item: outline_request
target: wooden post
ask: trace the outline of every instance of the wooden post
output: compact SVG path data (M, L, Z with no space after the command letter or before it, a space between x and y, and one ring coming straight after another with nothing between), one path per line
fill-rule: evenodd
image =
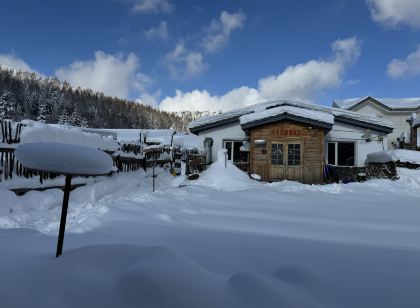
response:
M187 175L188 177L189 173L189 167L190 169L189 161L190 157L189 153L186 152L186 164L185 175Z
M153 184L153 193L155 190L155 151L154 149L152 150L153 160L152 172Z
M410 141L411 145L411 149L414 150L418 149L417 148L417 128L414 127L414 125L411 125L411 130L410 135L411 139Z
M59 230L59 234L57 246L56 257L59 257L62 253L63 244L64 240L65 230L67 214L69 198L71 186L71 180L72 176L70 175L66 175L65 180L64 196L63 199L61 217Z

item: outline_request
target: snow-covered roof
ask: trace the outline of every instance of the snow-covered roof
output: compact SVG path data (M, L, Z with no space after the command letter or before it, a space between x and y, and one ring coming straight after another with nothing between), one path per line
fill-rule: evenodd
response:
M396 161L415 164L420 164L420 152L418 151L399 149L394 149L396 150L391 150L371 153L367 155L366 163L385 163L393 161L398 162Z
M340 118L340 120L347 119L351 121L355 121L373 124L374 125L390 128L394 129L394 124L390 121L388 120L375 115L369 114L365 114L337 108L331 108L331 110L335 118Z
M82 130L85 132L90 132L94 133L99 134L102 136L111 137L116 140L121 141L130 141L139 140L139 129L112 129L92 128L83 128Z
M173 140L173 146L175 147L179 147L183 149L187 149L190 150L194 149L203 150L203 138L194 134L185 134L179 133L181 134L175 134Z
M245 125L265 119L275 117L281 115L292 115L298 117L304 118L333 125L334 123L334 117L331 113L320 111L311 110L303 108L296 107L283 105L283 106L276 107L257 112L250 113L242 116L239 119L241 125Z
M370 98L374 100L391 109L420 109L420 97L414 98L379 98L368 96L364 96L366 97L353 98L341 100L333 100L333 106L343 109L350 109L361 102L365 100Z
M125 143L132 143L140 141L140 134L143 142L145 135L147 143L154 143L162 145L171 145L172 136L176 131L173 129L109 129L87 128L83 128L83 131L88 132L93 132L105 136L110 136L117 139L119 141Z
M192 132L196 132L230 123L240 122L240 118L252 114L263 112L267 110L267 113L261 113L260 116L266 115L268 117L272 116L270 109L276 109L275 113L281 110L276 108L284 106L295 107L298 109L293 109L296 113L299 112L301 118L304 113L307 118L319 116L317 117L325 119L329 116L325 115L315 114L310 111L314 111L334 116L334 121L350 122L355 125L366 126L375 129L375 128L389 130L394 128L393 123L390 121L374 115L363 114L332 107L323 106L301 101L291 100L272 100L241 108L215 115L202 117L190 123L189 127Z
M146 135L146 141L149 143L156 143L162 145L171 145L172 136L175 132L175 130L171 129L141 129L140 132L142 136Z

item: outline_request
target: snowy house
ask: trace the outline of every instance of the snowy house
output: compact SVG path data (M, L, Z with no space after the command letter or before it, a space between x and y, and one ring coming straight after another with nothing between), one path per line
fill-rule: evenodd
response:
M309 103L291 100L273 100L215 115L203 117L194 121L189 124L190 131L203 138L208 162L213 162L216 158L217 151L222 148L227 149L228 159L237 164L241 158L241 150L245 147L249 149L249 172L260 175L264 181L272 181L288 179L308 183L323 183L323 172L325 164L344 167L363 167L368 153L387 150L387 135L393 132L393 124L388 120L372 115L367 115L341 109L321 106Z
M420 117L420 98L379 98L368 96L367 97L346 99L344 100L333 100L333 106L342 109L367 114L373 114L390 121L394 124L394 131L388 135L388 148L396 147L400 141L403 142L410 143L409 137L410 129L410 125L406 122L412 115L413 113ZM420 147L420 139L416 142ZM406 140L402 140L403 137Z

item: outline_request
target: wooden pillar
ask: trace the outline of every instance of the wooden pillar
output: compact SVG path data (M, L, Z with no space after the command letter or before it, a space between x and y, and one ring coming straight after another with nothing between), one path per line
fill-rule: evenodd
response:
M411 126L410 139L411 139L410 142L411 148L412 150L416 150L417 148L417 128L413 125Z
M66 175L65 180L65 184L63 201L62 208L60 224L59 230L59 234L57 246L56 257L59 257L62 253L65 231L66 221L68 208L69 198L71 186L71 180L72 176L70 175Z

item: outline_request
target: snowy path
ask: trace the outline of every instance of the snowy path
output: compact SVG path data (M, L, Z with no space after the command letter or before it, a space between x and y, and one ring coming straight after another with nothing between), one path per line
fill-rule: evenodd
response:
M0 297L5 307L255 307L415 307L420 301L418 290L420 283L420 180L418 171L405 170L398 182L379 180L361 184L312 186L288 182L272 184L260 184L234 173L226 174L216 170L215 175L209 173L187 187L170 187L171 177L160 174L157 193L150 193L150 179L139 173L120 175L77 189L71 196L69 227L62 258L54 258L61 191L51 191L18 198L0 190L1 200L8 200L13 213L4 212L0 217L1 228L17 227L21 229L0 229Z

